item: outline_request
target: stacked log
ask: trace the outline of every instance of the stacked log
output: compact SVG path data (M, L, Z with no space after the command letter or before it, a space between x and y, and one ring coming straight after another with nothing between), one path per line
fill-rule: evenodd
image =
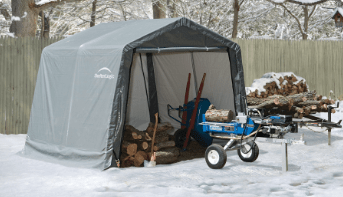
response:
M306 92L308 91L308 87L305 80L303 78L299 77L292 73L289 75L285 75L281 73L267 73L268 77L264 76L262 77L266 82L265 78L270 79L269 82L264 83L260 82L257 81L255 85L253 82L252 88L253 87L257 85L263 86L264 90L260 91L256 88L253 92L251 88L250 88L248 93L246 94L250 97L255 98L265 98L269 97L273 95L281 95L285 96L298 94L301 93Z
M150 123L148 127L145 131L140 131L130 125L126 125L123 135L123 139L121 147L121 155L120 159L121 163L121 167L129 167L131 166L142 167L144 163L144 160L150 160L151 156L151 145L153 133L154 125L153 123ZM158 123L155 139L155 143L153 149L156 153L156 164L164 164L176 162L179 155L179 149L175 145L175 141L171 140L172 136L167 133L173 130L173 126L169 123Z
M274 95L264 98L251 97L247 96L247 103L250 108L265 109L264 115L277 114L291 115L296 118L301 118L307 115L318 112L327 112L327 106L336 103L332 100L328 99L322 99L322 95L316 95L315 91L311 92L305 92L298 94L291 94L287 96L279 95ZM332 110L333 114L336 110Z

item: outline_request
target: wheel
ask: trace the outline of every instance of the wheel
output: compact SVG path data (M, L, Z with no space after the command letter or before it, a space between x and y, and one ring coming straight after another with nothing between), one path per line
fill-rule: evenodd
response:
M217 144L211 144L206 150L205 155L205 159L208 166L213 169L219 169L223 168L226 163L227 159L227 155L226 152L223 147Z
M247 162L253 162L258 158L259 154L259 149L256 143L251 141L246 144L244 144L241 148L237 150L238 155L242 161Z
M182 148L186 139L186 134L188 129L187 128L185 129L181 129L177 130L174 134L175 140L174 138L175 144L175 146L179 148ZM187 146L190 142L190 136L188 142Z

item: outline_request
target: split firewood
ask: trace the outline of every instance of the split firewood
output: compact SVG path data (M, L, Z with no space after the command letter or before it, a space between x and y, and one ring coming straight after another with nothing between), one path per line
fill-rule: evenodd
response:
M145 138L145 132L137 130L137 131L132 132L132 136L134 139L138 139L139 140L143 138L144 136Z
M141 132L135 128L134 127L130 125L126 125L125 128L123 135L124 139L130 141L135 140L139 138L138 136L138 132L139 133Z
M139 154L143 156L144 160L149 160L148 155L146 152L142 151L139 151L135 154Z
M148 132L145 132L145 137L143 138L147 141L151 141L153 139L149 136Z
M156 144L170 140L169 139L169 134L165 131L157 133L156 132L155 140L155 144Z
M134 157L130 156L126 156L125 158L121 159L121 167L129 167L134 165Z
M137 152L134 156L134 165L137 167L143 166L141 165L143 164L145 159L143 155L142 154Z
M164 148L174 147L175 145L175 141L167 141L159 143L154 146L154 151L156 151L160 150Z
M133 144L128 145L126 149L126 153L130 156L132 156L136 154L137 150L137 144L135 143L131 143Z
M231 110L224 110L208 109L205 114L205 117L207 121L216 122L231 122L233 120L234 116L234 112Z
M139 141L138 143L137 141L138 150L143 150L144 151L148 149L149 147L149 143L145 141Z
M172 123L166 122L164 123L159 123L157 127L156 134L163 131L171 131L175 128L170 124ZM154 126L156 126L152 123L149 123L149 125L147 129L146 128L146 133L147 131L149 135L152 136L153 134Z

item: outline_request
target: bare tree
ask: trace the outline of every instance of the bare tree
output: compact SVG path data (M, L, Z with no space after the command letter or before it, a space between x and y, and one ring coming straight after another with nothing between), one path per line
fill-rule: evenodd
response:
M166 1L164 0L157 0L159 1L154 1L152 2L153 10L153 18L156 19L162 18L166 18Z
M309 22L311 17L314 13L316 9L317 5L329 1L327 0L319 0L311 2L309 2L298 0L286 0L283 2L276 2L273 0L266 0L276 5L278 5L282 7L288 14L294 18L298 25L299 30L302 36L303 41L308 39L308 32ZM291 10L288 7L287 9L286 3L298 4L298 5L302 6L304 19L303 24L303 26L300 21L300 17L297 16L293 14ZM311 11L309 13L309 6L313 6Z
M13 0L11 1L12 13L12 23L10 28L10 32L14 32L15 36L21 37L28 36L34 37L36 34L37 24L37 20L40 12L50 7L54 7L58 5L60 5L66 2L71 2L84 1L82 0L70 0L48 1L44 1L44 3L39 3L41 2L36 3L35 0Z
M91 27L95 26L96 12L96 10L97 0L94 0L92 3L92 9L91 18L90 27Z
M232 38L236 38L237 37L238 27L238 20L240 7L244 1L245 0L242 0L240 3L239 0L234 0L233 3L234 13L233 28L232 34Z

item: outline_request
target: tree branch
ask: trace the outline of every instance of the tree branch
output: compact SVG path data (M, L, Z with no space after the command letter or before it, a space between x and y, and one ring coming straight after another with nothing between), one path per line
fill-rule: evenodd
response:
M85 0L56 0L54 1L53 1L40 5L35 4L34 7L39 11L45 10L46 9L50 7L55 7L63 3L72 2L80 2Z
M288 2L300 5L305 5L310 6L319 4L329 1L327 0L317 0L319 1L309 3L301 2L297 0L286 0L286 2Z
M4 4L5 3L0 2L0 13L4 16L6 20L11 20L11 17L8 11L4 6L3 8Z
M239 7L243 4L245 0L242 0L240 4L239 2Z
M309 16L309 20L310 19L316 8L316 5L315 5Z
M287 2L296 4L301 5L305 5L310 6L320 4L328 1L330 0L318 0L314 2L309 2L309 3L298 1L300 0L286 0L283 2L275 2L272 0L267 0L267 1L277 5L280 5Z
M299 20L296 16L292 14L290 10L283 4L280 4L280 6L282 6L294 19L295 17L296 22L297 20L298 26L302 34L304 34L303 30L302 29L301 24Z

